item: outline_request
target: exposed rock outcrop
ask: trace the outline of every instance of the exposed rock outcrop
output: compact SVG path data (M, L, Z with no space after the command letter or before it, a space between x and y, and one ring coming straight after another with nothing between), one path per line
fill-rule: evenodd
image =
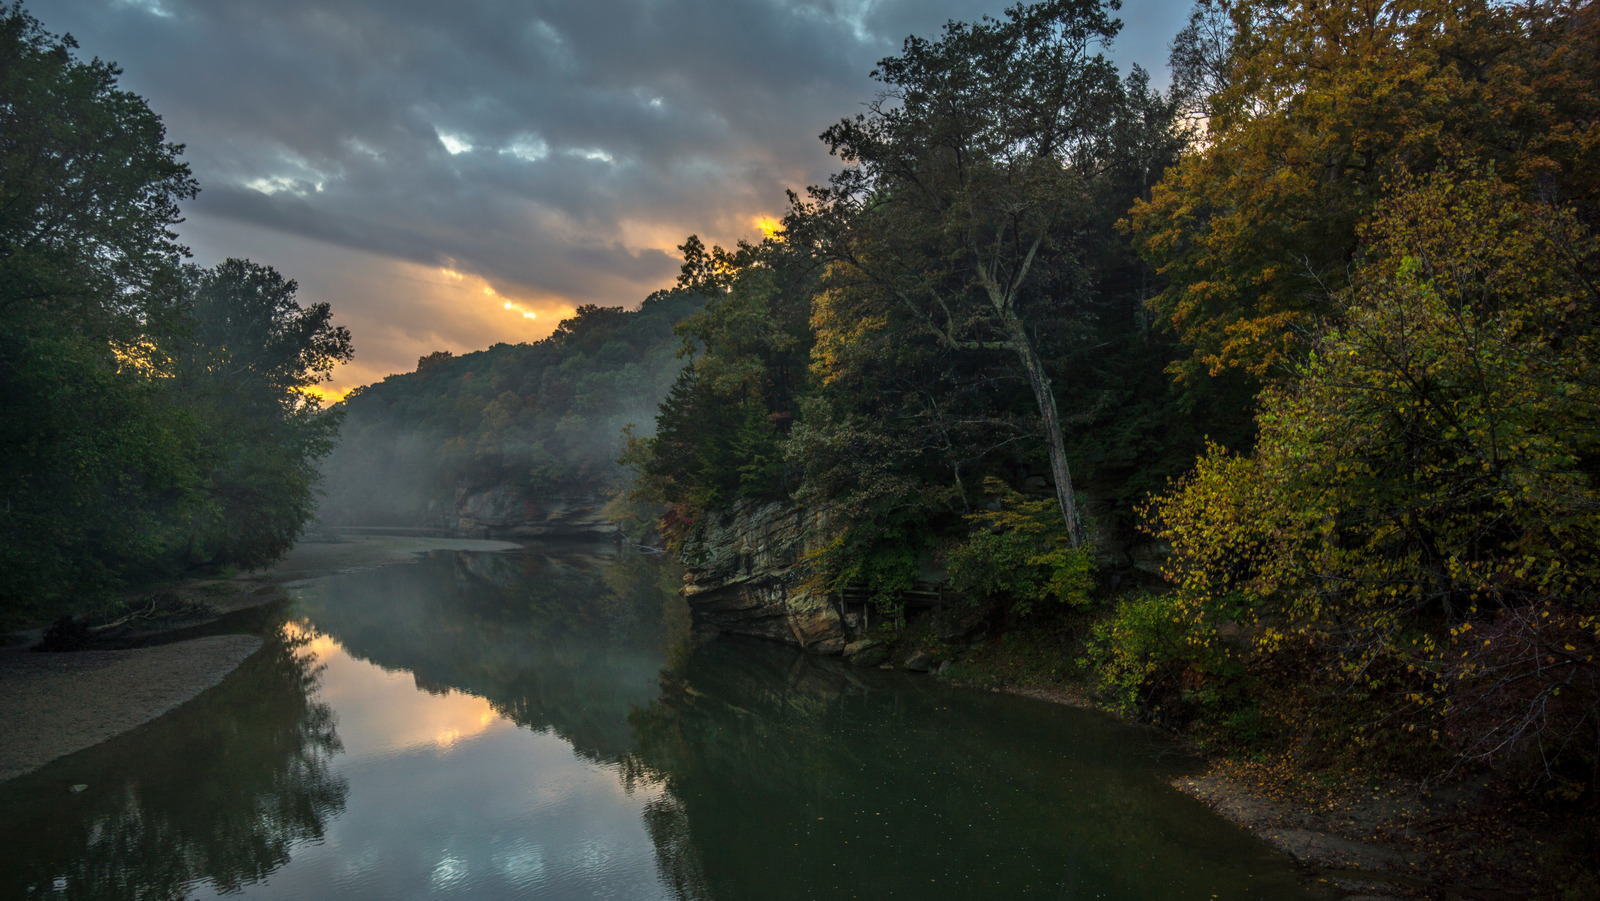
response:
M815 653L839 654L850 636L836 604L824 593L811 590L806 584L811 574L806 559L822 532L819 512L775 503L764 505L739 504L712 520L701 524L685 541L680 555L689 572L682 592L698 620L724 631L797 644Z
M458 491L455 506L455 530L460 534L477 537L544 538L575 538L610 537L617 533L617 527L604 517L602 499L590 496L544 498L530 497L510 486L502 484L478 489L463 488Z

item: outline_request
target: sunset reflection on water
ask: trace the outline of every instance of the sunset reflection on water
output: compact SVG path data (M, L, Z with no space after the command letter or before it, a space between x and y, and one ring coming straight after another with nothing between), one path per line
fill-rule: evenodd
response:
M461 743L489 733L517 729L485 699L455 689L431 690L422 687L408 670L388 669L352 656L335 638L317 633L306 621L286 622L282 628L287 639L307 638L298 652L322 669L321 698L339 712L338 727L347 755L352 759L388 755L430 745L444 753Z

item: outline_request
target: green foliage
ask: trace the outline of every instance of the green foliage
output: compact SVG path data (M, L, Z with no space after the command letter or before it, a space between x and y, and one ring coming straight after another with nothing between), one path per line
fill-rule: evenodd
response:
M1119 601L1110 617L1094 627L1088 651L1099 685L1123 711L1134 713L1146 712L1160 705L1149 700L1161 693L1171 694L1170 688L1195 656L1192 636L1196 628L1191 621L1177 614L1169 597L1141 594Z
M331 324L326 304L302 310L293 300L295 286L270 269L234 259L208 272L182 268L183 250L170 230L196 186L144 100L117 88L114 64L74 60L71 39L57 39L14 4L0 11L0 300L0 539L0 618L26 622L93 601L127 583L174 575L198 564L254 566L273 559L291 544L309 513L314 474L309 462L326 451L335 424L302 392L350 354L349 333Z
M353 355L349 331L333 324L328 303L302 307L295 298L297 285L271 268L231 258L208 270L191 270L190 328L169 386L176 402L205 425L200 453L205 465L199 490L207 502L191 513L185 562L192 565L226 563L253 568L275 560L291 547L315 509L316 461L332 450L342 414L324 410L306 389L324 380L335 365Z
M1025 616L1032 611L1034 599L1050 599L1075 608L1090 604L1094 569L1093 556L1087 549L1070 547L1053 498L1027 498L992 476L983 483L994 509L977 512L965 517L974 529L967 539L953 548L948 555L951 583L957 590L983 597L1001 597L1009 600L1010 609Z
M681 248L685 256L678 292L705 299L703 309L683 319L674 330L683 338L681 353L690 360L661 404L656 419L656 435L631 448L624 462L636 470L634 499L671 506L674 535L703 515L740 499L766 501L785 497L793 487L792 471L785 461L784 445L809 385L808 364L812 339L807 317L816 280L808 259L782 240L770 238L758 244L740 243L732 252L716 246L709 251L692 235Z
M1256 684L1241 662L1241 624L1254 621L1253 603L1241 594L1210 600L1196 609L1177 596L1140 593L1120 599L1110 615L1093 626L1082 663L1092 670L1097 687L1116 707L1129 714L1152 718L1174 726L1191 724L1198 720L1205 731L1220 732L1234 742L1250 743L1260 739L1265 728L1253 690Z
M1266 605L1255 658L1295 653L1305 664L1297 677L1311 697L1360 694L1365 712L1349 719L1425 735L1460 759L1530 764L1547 776L1600 758L1592 738L1600 675L1592 657L1600 648L1600 503L1600 381L1595 370L1600 332L1594 287L1600 244L1569 212L1527 202L1491 179L1442 176L1409 184L1383 205L1367 231L1372 244L1340 303L1340 326L1326 330L1295 381L1263 396L1260 441L1250 458L1212 452L1156 508L1159 534L1174 545L1168 568L1188 616L1222 593L1242 592ZM1377 747L1387 740L1365 727L1327 737Z

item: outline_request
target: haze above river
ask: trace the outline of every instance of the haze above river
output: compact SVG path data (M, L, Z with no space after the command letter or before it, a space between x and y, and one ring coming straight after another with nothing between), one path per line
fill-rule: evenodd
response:
M696 899L909 898L1180 899L1305 897L1293 870L1279 854L1165 784L1186 765L1159 737L1081 710L949 687L927 676L859 669L768 643L692 637L677 569L628 552L555 546L510 553L435 553L412 563L333 575L291 591L292 600L250 614L267 645L215 690L139 729L0 786L0 896L28 898L387 898Z

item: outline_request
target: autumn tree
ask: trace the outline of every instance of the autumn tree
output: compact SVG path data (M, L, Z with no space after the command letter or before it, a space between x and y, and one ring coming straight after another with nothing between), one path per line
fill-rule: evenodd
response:
M1204 124L1204 147L1173 169L1129 218L1142 250L1168 281L1151 305L1194 351L1183 371L1192 376L1235 368L1260 377L1279 377L1308 347L1305 336L1327 314L1357 256L1358 229L1395 179L1445 166L1473 165L1518 188L1523 196L1577 204L1579 218L1593 223L1600 130L1600 22L1588 0L1509 4L1480 0L1263 0L1256 2L1215 1L1204 5L1175 46L1174 67L1180 87L1190 88L1189 108Z
M1156 507L1158 534L1174 547L1167 571L1177 586L1175 614L1215 642L1218 622L1204 622L1220 598L1244 597L1258 664L1288 655L1316 706L1336 698L1367 705L1339 740L1374 741L1373 729L1413 732L1461 759L1515 760L1558 774L1573 763L1595 764L1600 688L1600 453L1600 242L1570 209L1531 201L1492 177L1469 173L1406 182L1362 230L1369 245L1347 288L1328 300L1340 323L1317 338L1294 379L1262 395L1259 444L1248 458L1216 449Z

